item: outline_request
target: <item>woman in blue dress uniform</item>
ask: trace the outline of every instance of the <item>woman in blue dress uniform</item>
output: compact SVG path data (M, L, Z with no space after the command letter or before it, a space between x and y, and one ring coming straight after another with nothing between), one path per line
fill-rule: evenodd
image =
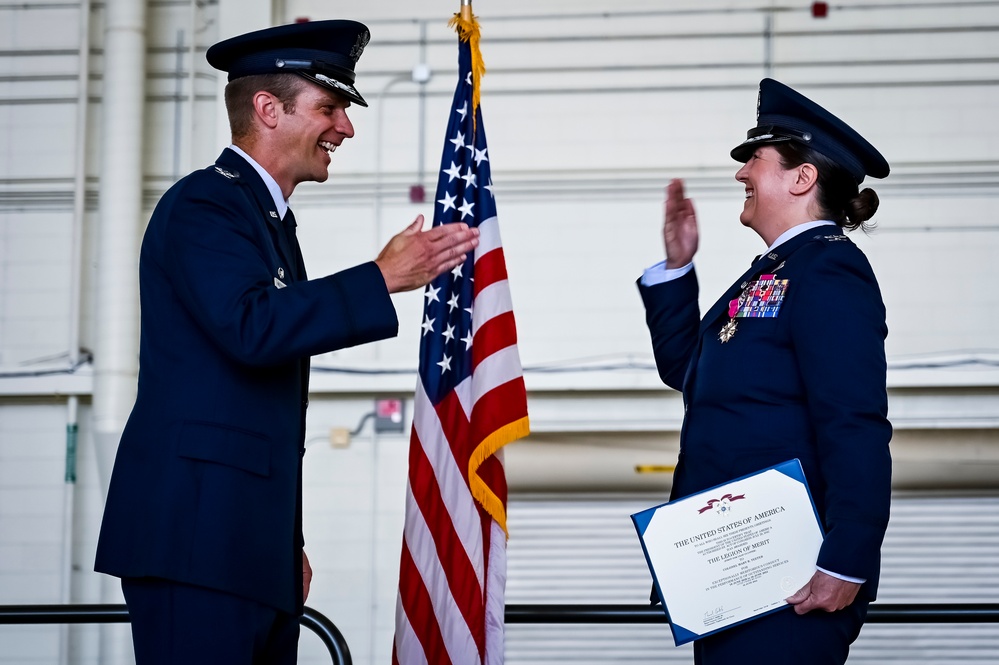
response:
M797 457L801 462L826 533L812 579L788 600L794 611L780 611L695 641L695 662L702 665L738 662L768 664L843 664L876 594L880 567L880 549L889 516L891 463L888 449L892 431L887 414L884 306L876 278L865 256L843 232L864 227L879 205L875 192L859 187L865 176L884 178L890 169L882 155L852 128L820 106L777 81L765 78L760 85L757 125L730 154L743 165L736 174L747 195L740 221L757 233L768 247L701 318L698 306L698 284L692 261L699 242L695 210L678 179L668 186L664 232L667 260L647 270L639 282L659 373L665 384L683 392L685 413L671 499L677 499Z

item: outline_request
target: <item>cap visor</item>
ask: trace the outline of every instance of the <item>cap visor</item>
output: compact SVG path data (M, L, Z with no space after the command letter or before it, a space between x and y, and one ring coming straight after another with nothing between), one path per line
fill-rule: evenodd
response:
M733 159L739 162L746 163L760 146L790 141L794 140L793 138L774 135L767 137L756 137L748 139L731 150L730 155Z
M296 72L296 73L319 86L332 91L363 107L368 107L368 104L354 86L324 75L316 75L306 72Z

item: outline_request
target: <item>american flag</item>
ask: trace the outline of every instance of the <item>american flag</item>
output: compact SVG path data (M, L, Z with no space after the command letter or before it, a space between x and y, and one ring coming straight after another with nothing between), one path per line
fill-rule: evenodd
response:
M504 256L498 228L486 138L476 91L484 69L478 51L478 24L456 16L452 23L459 31L459 77L448 125L436 195L434 225L463 222L480 229L480 245L464 264L440 276L426 288L419 370L410 447L406 510L393 655L393 665L495 665L503 662L506 561L506 485L501 446L529 434L526 396Z

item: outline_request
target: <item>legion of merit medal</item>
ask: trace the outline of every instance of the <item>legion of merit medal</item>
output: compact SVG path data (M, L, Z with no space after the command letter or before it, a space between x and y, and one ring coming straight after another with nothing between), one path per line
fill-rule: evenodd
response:
M721 343L726 343L733 337L737 330L737 322L733 317L722 327L718 335L718 337Z

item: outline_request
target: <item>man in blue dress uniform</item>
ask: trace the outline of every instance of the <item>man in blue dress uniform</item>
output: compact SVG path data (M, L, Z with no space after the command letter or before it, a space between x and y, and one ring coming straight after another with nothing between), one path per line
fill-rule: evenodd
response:
M141 342L137 398L118 447L97 552L95 570L120 577L131 620L137 663L295 663L299 622L311 575L302 534L302 468L310 356L394 336L399 326L389 293L419 288L464 260L477 243L477 232L457 224L422 232L422 215L388 243L376 260L318 279L307 279L288 199L299 182L327 180L331 153L354 132L346 111L351 104L367 105L354 86L354 67L370 37L366 26L352 21L322 21L269 28L223 41L208 49L208 62L230 75L225 94L233 141L213 165L182 178L160 200L145 232L140 257Z
M758 233L768 247L702 317L699 312L697 279L691 263L699 241L694 209L679 180L669 185L664 233L667 260L645 272L639 284L660 376L665 383L684 393L685 413L671 499L681 498L791 459L800 459L825 532L813 578L788 600L794 611L780 611L695 641L695 661L700 665L730 663L836 665L844 663L876 593L880 568L880 549L889 517L891 461L888 447L892 430L887 418L885 311L877 281L865 256L842 232L863 226L879 205L873 190L858 191L865 176L884 178L890 167L878 151L852 128L817 104L775 80L761 81L757 125L731 155L743 164L735 178L745 186L746 198L740 222Z

